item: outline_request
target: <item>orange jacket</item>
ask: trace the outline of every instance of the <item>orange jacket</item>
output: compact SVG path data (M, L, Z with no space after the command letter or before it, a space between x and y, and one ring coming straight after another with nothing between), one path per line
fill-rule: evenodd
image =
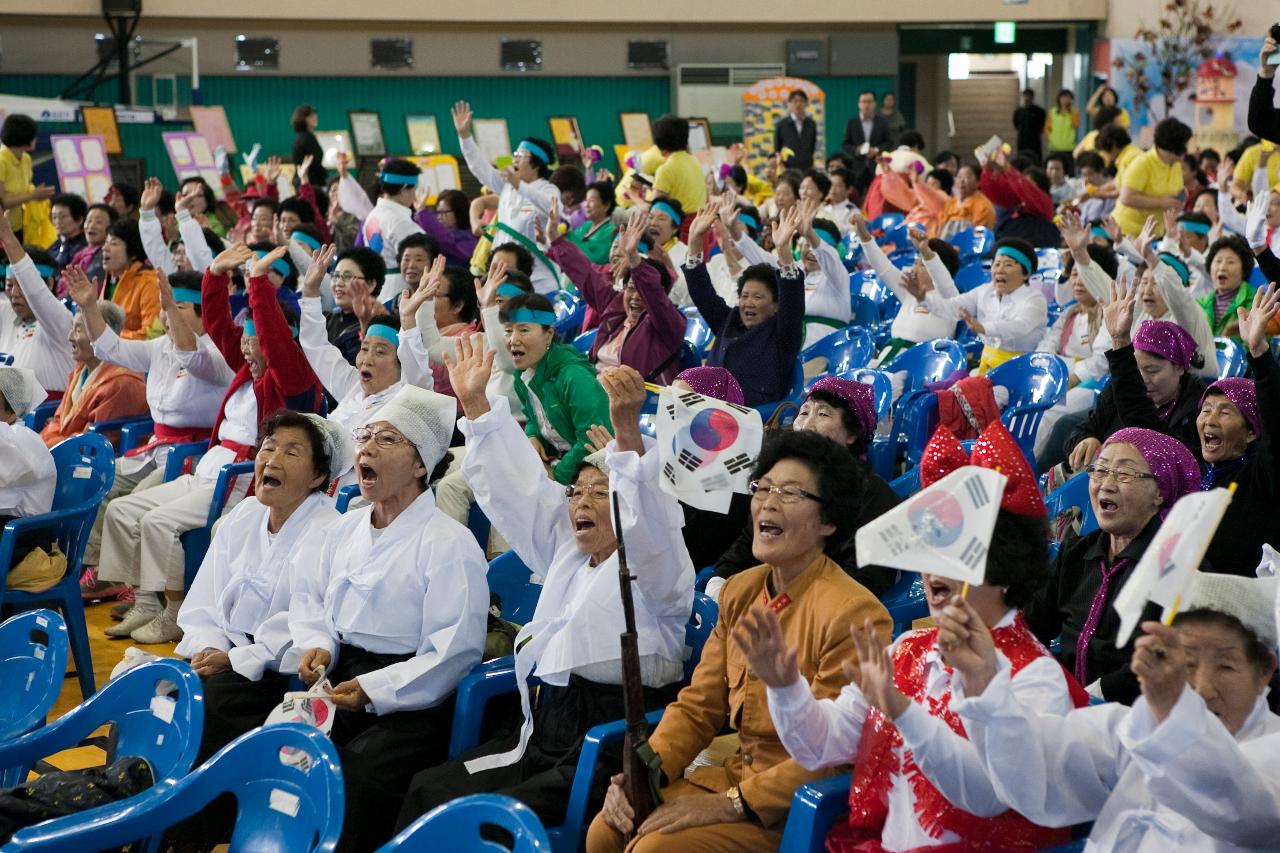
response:
M146 340L160 335L163 329L160 319L160 298L155 270L136 260L121 274L109 298L126 312L126 321L121 337L130 340Z
M103 362L94 377L72 398L72 389L80 383L84 365L78 361L74 364L68 379L67 390L53 415L41 430L41 437L50 449L66 438L83 433L91 425L96 422L131 416L145 416L149 414L145 379L140 373L112 364Z

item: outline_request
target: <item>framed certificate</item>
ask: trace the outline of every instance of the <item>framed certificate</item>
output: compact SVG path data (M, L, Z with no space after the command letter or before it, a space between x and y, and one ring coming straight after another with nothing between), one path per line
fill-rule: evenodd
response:
M562 162L577 162L581 157L580 152L583 145L581 132L576 118L569 116L551 116L548 120L553 142L557 149L557 157Z
M375 157L381 157L387 154L379 113L372 111L349 111L348 113L356 154L362 157L370 156Z
M114 107L108 106L85 106L80 108L86 135L99 135L105 144L107 153L119 155L123 152Z
M406 114L405 119L411 152L414 156L427 156L440 153L441 145L436 117L432 115L418 114Z
M707 118L689 118L689 133L688 150L692 152L709 150L712 145L711 125Z
M619 117L625 146L630 149L643 150L653 145L650 115L646 112L620 112Z
M501 167L510 164L512 155L512 147L506 118L488 119L473 119L473 132L478 146L488 162L497 164Z

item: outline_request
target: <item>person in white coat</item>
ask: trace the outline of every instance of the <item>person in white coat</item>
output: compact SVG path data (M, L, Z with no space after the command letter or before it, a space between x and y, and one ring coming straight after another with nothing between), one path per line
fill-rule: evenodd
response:
M444 395L406 384L353 433L356 469L361 495L370 505L347 513L330 527L318 558L294 576L288 619L292 645L280 665L283 673L297 672L305 684L314 685L322 676L334 684L328 691L337 708L331 738L339 749L345 785L346 816L339 850L372 850L389 839L409 780L415 772L446 758L457 683L481 660L486 637L489 596L485 558L470 531L438 510L428 484L448 466L447 446L454 427L456 401Z
M0 529L10 520L47 513L51 509L57 477L55 461L41 437L24 424L22 418L42 402L46 395L30 369L0 365ZM14 564L20 561L35 543L19 542L15 548Z
M547 221L553 199L560 199L559 191L549 180L556 153L550 143L535 137L521 139L512 155L512 165L500 171L487 161L472 133L472 110L469 103L459 100L452 108L453 121L467 166L478 181L498 196L496 226L492 241L495 248L509 242L518 243L531 251L535 248L536 226ZM558 274L540 251L535 254L535 262L531 278L537 292L547 294L559 290Z
M174 653L189 660L202 680L205 700L204 727L197 763L203 762L236 737L261 723L288 688L288 677L280 672L281 661L291 644L288 622L289 602L297 574L309 572L316 565L327 531L340 517L326 492L331 481L350 469L353 452L349 429L316 415L283 410L265 422L254 462L254 495L244 499L221 522L176 619L184 634Z
M1046 718L1027 706L1010 690L1009 665L991 646L990 636L968 606L957 600L939 617L940 635L951 647L945 658L957 675L952 708L960 716L1002 801L1045 825L1065 826L1094 821L1085 851L1116 853L1148 851L1274 851L1280 830L1280 784L1274 771L1280 759L1280 718L1267 709L1267 686L1276 669L1275 580L1201 573L1171 627L1157 622L1144 623L1131 660L1143 692L1131 708L1113 703L1079 709L1062 718Z
M443 802L466 793L501 792L518 798L551 824L562 822L583 736L592 726L620 718L623 712L619 634L624 623L618 587L618 539L625 543L628 566L635 575L634 607L646 711L672 700L683 673L684 634L692 603L693 567L681 534L682 517L678 502L659 488L659 453L645 450L637 424L645 396L643 376L625 365L601 375L618 435L606 448L582 461L568 490L550 478L501 397L488 401L484 392L494 351L481 352L479 334L472 340L458 339L458 359L451 358L451 380L467 415L461 424L468 450L463 469L482 508L542 586L535 613L516 638L515 666L525 720L520 735L487 742L456 760L415 776L400 817L401 828ZM532 673L545 683L535 710L524 684ZM611 510L611 497L618 500L622 531L615 534Z

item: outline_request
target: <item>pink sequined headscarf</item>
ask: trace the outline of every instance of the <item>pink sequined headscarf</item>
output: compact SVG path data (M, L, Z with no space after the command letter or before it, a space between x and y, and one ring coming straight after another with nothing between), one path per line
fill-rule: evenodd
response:
M1135 348L1161 357L1185 370L1190 369L1192 360L1198 349L1196 340L1181 326L1174 322L1163 320L1146 320L1139 327L1133 338L1133 344Z
M677 375L676 379L689 385L694 391L707 397L738 405L744 405L744 398L742 390L736 378L726 369L722 367L701 366L686 369Z
M1258 409L1254 381L1243 377L1228 377L1214 382L1206 390L1201 399L1201 407L1209 394L1219 393L1226 397L1240 412L1254 435L1260 437L1263 433L1263 427Z
M819 391L838 400L853 412L861 430L862 437L869 441L876 431L876 417L873 391L870 385L860 382L832 376L823 376L808 391L809 396Z
M1123 428L1112 434L1103 446L1120 443L1130 444L1138 451L1150 468L1163 501L1159 510L1160 518L1164 518L1180 498L1187 494L1199 491L1201 482L1199 466L1191 452L1184 444L1171 436L1151 430L1140 428Z

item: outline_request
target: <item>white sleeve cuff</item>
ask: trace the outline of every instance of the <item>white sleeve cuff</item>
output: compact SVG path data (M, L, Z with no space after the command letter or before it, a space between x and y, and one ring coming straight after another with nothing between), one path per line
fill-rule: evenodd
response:
M814 700L810 687L802 677L797 677L795 681L789 685L781 688L767 687L767 696L770 713L777 717L783 717L798 711Z

